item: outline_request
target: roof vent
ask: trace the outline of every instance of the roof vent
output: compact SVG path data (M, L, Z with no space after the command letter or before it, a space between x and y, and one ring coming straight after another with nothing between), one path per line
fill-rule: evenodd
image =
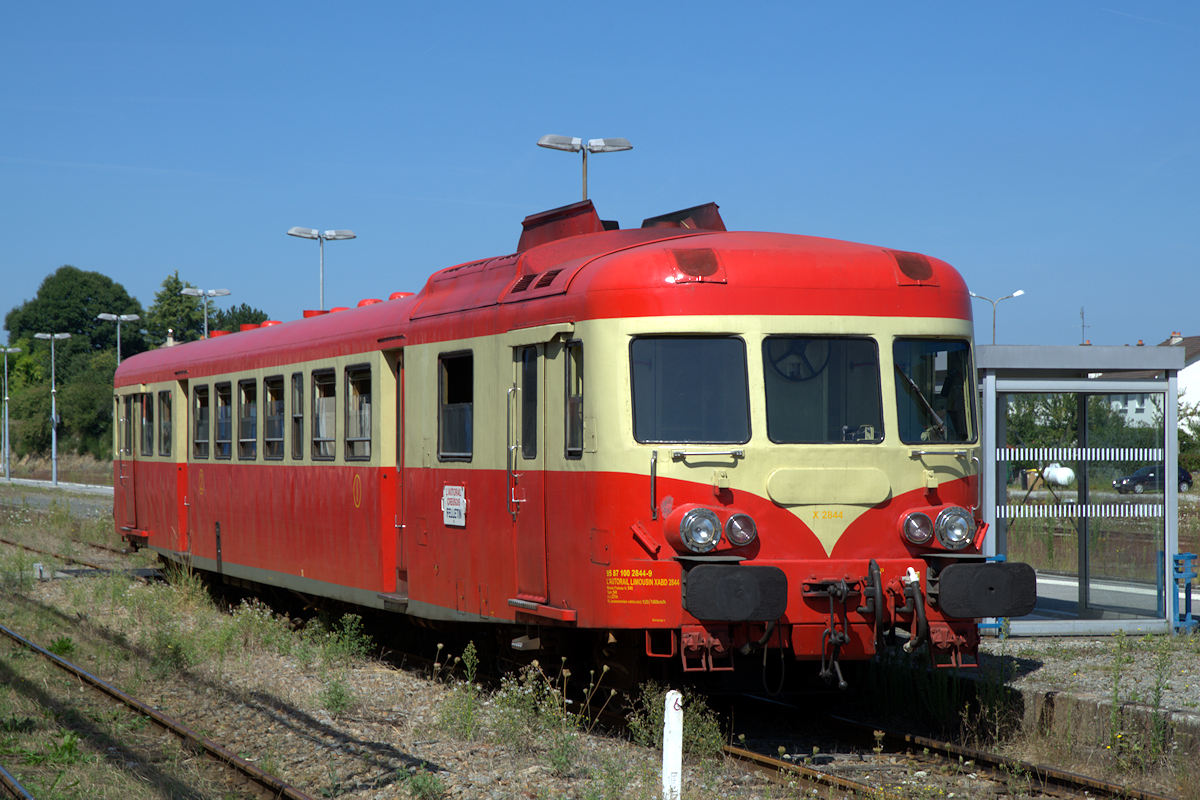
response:
M324 309L305 309L302 313L304 318L308 318L320 316L329 313L329 311Z
M723 231L727 230L720 214L716 203L711 202L662 215L645 219L642 224L641 228L653 228L664 227L690 229Z
M541 244L577 235L603 232L605 228L590 199L525 217L522 223L523 230L518 245L518 253Z
M388 300L396 300L405 298L413 296L414 292L397 291L391 293L388 298Z
M553 269L542 274L542 275L534 287L535 289L542 288L549 286L560 273L562 269Z
M528 274L522 276L514 285L509 294L525 291L533 282L538 276L535 274Z
M368 298L360 300L357 304L357 307L363 307L376 304L383 302L381 299L375 298Z

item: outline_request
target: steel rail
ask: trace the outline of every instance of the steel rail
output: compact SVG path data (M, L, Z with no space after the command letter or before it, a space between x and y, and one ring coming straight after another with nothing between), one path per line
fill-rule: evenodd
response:
M39 549L25 544L0 537L0 543L21 548L29 552L55 558L67 563L77 564L90 569L104 570L109 568L89 562L63 555Z
M8 796L17 800L36 800L7 770L0 766L0 786Z
M808 781L876 800L900 800L900 796L874 786L800 764L781 760L742 748L726 745L722 749L726 755L750 764L765 772L772 773L788 773L796 775Z
M995 769L1004 769L1027 772L1045 787L1051 786L1073 790L1098 791L1112 797L1133 800L1174 800L1170 797L1120 784L1116 784L1046 765L1018 760L964 746L920 736L915 734L881 728L835 715L831 718L839 723L862 730L881 731L885 737L915 745L945 755L968 759Z
M294 800L316 800L312 796L289 784L261 770L214 741L192 730L170 716L139 701L121 690L19 635L5 626L0 625L0 633L17 643L43 656L60 668L119 702L145 716L183 740L199 747L211 757L230 766L260 787L270 792L273 797Z

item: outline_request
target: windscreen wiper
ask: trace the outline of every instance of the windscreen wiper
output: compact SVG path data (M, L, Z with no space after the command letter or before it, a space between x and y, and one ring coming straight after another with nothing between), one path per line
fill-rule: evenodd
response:
M896 372L904 379L905 383L909 389L920 401L928 413L935 422L935 428L943 440L946 435L946 424L937 413L928 399L913 379L896 363L895 368Z

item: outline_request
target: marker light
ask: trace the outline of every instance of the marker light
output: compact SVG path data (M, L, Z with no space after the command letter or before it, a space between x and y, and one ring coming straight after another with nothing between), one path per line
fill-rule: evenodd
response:
M921 545L927 544L932 539L934 532L934 526L930 518L926 513L915 512L908 515L904 520L902 528L904 537L911 543Z
M721 524L715 512L706 508L693 508L684 515L680 523L679 530L680 539L687 548L693 552L700 553L706 553L714 549L720 540L721 534Z
M935 527L935 531L938 541L946 548L952 550L959 550L971 544L976 528L975 521L971 513L962 507L952 506L941 511L938 515Z
M735 546L745 546L754 541L757 536L756 522L748 515L743 513L738 513L729 517L725 524L725 534L731 544Z

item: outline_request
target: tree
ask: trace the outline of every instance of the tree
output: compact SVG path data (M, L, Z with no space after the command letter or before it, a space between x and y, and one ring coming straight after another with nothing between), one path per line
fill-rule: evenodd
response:
M37 332L68 332L72 338L56 344L56 359L62 369L69 369L73 362L87 352L116 351L116 325L96 318L101 313L126 314L142 314L141 304L129 295L123 286L101 273L82 270L66 264L44 279L35 297L8 312L4 321L12 339L32 339ZM121 330L123 355L131 355L147 349L137 324L125 324Z
M225 330L231 332L239 332L241 324L259 324L269 318L267 313L243 303L228 310L218 309L210 313L209 326L210 330Z
M145 316L147 334L150 341L154 346L159 346L166 342L169 330L175 341L183 342L196 340L202 338L204 325L203 298L181 295L180 291L184 288L194 288L191 284L180 280L177 270L165 278Z

